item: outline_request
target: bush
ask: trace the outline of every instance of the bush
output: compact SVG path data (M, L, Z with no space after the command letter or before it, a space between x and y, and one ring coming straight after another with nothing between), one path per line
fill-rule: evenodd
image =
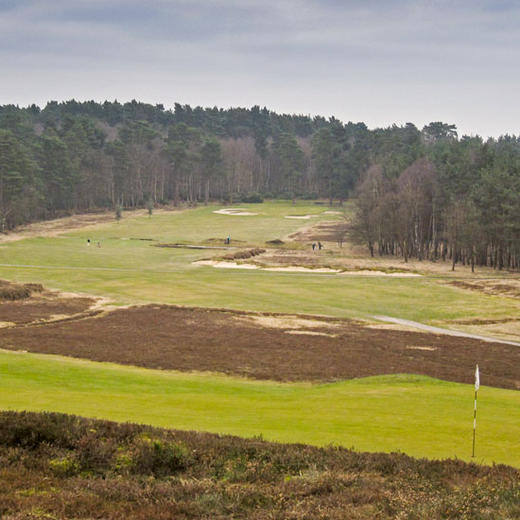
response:
M14 301L29 298L33 292L42 292L44 287L40 284L31 283L23 284L18 284L6 281L0 281L0 299Z
M239 201L245 203L260 203L265 202L263 198L259 193L255 192L250 192L246 194L239 195Z
M50 459L49 462L49 466L51 470L56 476L61 477L67 477L75 475L79 473L79 464L73 457L67 456L62 458Z
M157 476L164 476L173 474L186 469L191 464L191 458L187 449L182 444L156 439L144 439L136 445L136 451L133 457L133 465L132 469L134 473L147 474L151 473Z
M37 448L42 444L51 444L57 447L71 449L74 445L74 438L78 425L78 421L74 416L70 416L47 413L38 414L34 414L26 412L17 413L13 412L2 412L0 415L0 445L11 447L21 447L31 449Z
M253 248L255 249L245 250L239 251L235 253L231 253L223 256L222 259L226 260L247 259L256 256L265 252L265 249L257 248Z
M319 198L319 195L315 192L311 192L309 193L304 193L298 196L302 199L305 200L315 200Z

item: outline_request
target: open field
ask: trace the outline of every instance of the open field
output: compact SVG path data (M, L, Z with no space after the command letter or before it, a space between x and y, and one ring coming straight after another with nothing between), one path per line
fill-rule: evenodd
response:
M514 519L520 514L520 473L508 466L483 467L454 460L438 461L415 460L401 454L369 454L334 448L322 449L299 445L271 444L257 439L249 440L190 432L165 430L128 424L116 424L53 414L25 414L1 413L0 421L0 515L7 520L34 518L175 519L209 518L221 520L229 518L264 520L309 518L327 520L418 519Z
M195 265L195 261L214 256L224 255L227 251L152 247L157 243L178 243L223 246L225 238L231 233L232 246L257 246L268 247L267 257L273 254L273 247L265 246L267 241L282 238L285 242L277 255L281 256L290 248L297 252L307 248L307 257L313 258L308 242L287 241L287 236L304 226L339 217L327 213L325 207L302 203L295 205L274 202L257 205L243 205L259 215L245 216L214 214L217 207L211 206L176 212L163 212L149 218L143 215L116 222L102 223L87 230L72 231L55 237L38 237L5 243L0 249L0 278L22 281L40 282L48 287L109 297L119 304L156 303L274 312L318 314L343 317L368 318L375 314L386 315L437 324L453 320L518 318L520 310L520 300L502 295L493 295L444 284L437 277L399 278L376 276L345 276L333 274L299 273L233 269L219 269ZM342 252L328 242L321 256L328 262L343 262ZM307 220L286 219L293 214L318 215ZM87 237L92 240L92 246L86 247ZM449 266L444 263L445 273L449 276ZM101 248L94 246L99 240Z
M261 379L330 381L385 374L421 374L450 381L471 383L475 364L480 366L483 382L489 386L520 389L520 347L413 331L368 327L362 323L348 320L288 315L268 315L150 305L120 309L91 317L52 323L3 329L0 338L0 348L55 354L161 369L212 371ZM18 303L0 303L0 316L3 312Z
M473 405L473 386L440 381L422 376L384 376L323 384L254 381L221 375L160 371L37 354L0 351L0 408L12 410L53 411L121 421L129 421L188 430L198 430L249 437L262 434L265 439L283 442L302 442L323 446L331 443L366 451L400 451L418 457L438 458L455 457L470 461ZM520 467L520 453L517 448L520 435L520 392L481 386L480 397L477 463L505 463Z

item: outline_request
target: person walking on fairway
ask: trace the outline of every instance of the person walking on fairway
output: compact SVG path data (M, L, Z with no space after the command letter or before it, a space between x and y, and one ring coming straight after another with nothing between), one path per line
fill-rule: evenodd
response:
M315 251L316 247L316 243L312 243L312 247L313 253Z
M322 247L323 247L321 242L318 242L318 247L321 252Z

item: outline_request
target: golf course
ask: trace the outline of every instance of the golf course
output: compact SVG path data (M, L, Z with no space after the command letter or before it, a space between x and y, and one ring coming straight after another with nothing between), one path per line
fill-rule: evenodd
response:
M452 272L449 265L370 258L360 245L336 243L333 230L348 217L349 206L341 208L306 202L275 201L258 204L241 204L226 212L226 205L125 213L120 221L104 213L98 221L42 223L0 239L0 278L13 285L42 284L27 300L3 300L0 306L0 409L7 410L51 411L102 419L249 437L260 436L269 441L341 446L371 452L399 452L421 458L437 459L454 458L485 464L502 463L520 467L520 414L519 337L514 326L520 310L520 301L507 294L487 290L491 278L494 284L515 285L510 275L482 269L472 274L467 266ZM486 336L487 342L429 333L383 322L374 316L388 316ZM472 459L473 377L476 363L481 371L475 455ZM181 316L182 309L198 309L192 317ZM335 373L328 370L326 359L339 367ZM322 349L313 357L306 358L312 348ZM311 249L318 241L324 249Z

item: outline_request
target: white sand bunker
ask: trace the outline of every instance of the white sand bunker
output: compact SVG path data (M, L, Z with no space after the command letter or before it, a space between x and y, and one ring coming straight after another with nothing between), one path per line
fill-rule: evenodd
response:
M311 218L315 216L316 215L288 215L283 218L290 219L301 219L306 220Z
M312 268L296 266L289 266L285 267L274 267L264 268L263 270L267 271L290 272L296 272L317 273L338 273L342 272L338 269L326 268Z
M213 211L213 213L225 215L240 216L251 216L258 215L258 213L250 212L249 212L244 208L226 208L222 209Z
M353 276L357 275L364 276L380 276L401 277L417 277L422 276L417 273L405 272L390 272L390 273L382 271L374 270L357 270L355 271L344 271L339 274L344 275L349 275Z
M344 213L340 211L325 211L324 214L333 215L341 215Z
M436 347L420 346L408 346L406 348L408 349L415 350L430 351L434 351L438 349Z
M192 263L196 265L210 266L218 268L254 269L258 270L267 271L290 272L322 273L339 273L340 270L325 268L310 268L294 266L280 267L274 267L264 268L256 264L240 263L229 261L207 260L201 260Z
M204 260L193 262L193 264L200 265L210 266L220 268L227 268L250 269L257 269L261 268L257 265L244 263L239 264L235 262L229 261L222 261Z

